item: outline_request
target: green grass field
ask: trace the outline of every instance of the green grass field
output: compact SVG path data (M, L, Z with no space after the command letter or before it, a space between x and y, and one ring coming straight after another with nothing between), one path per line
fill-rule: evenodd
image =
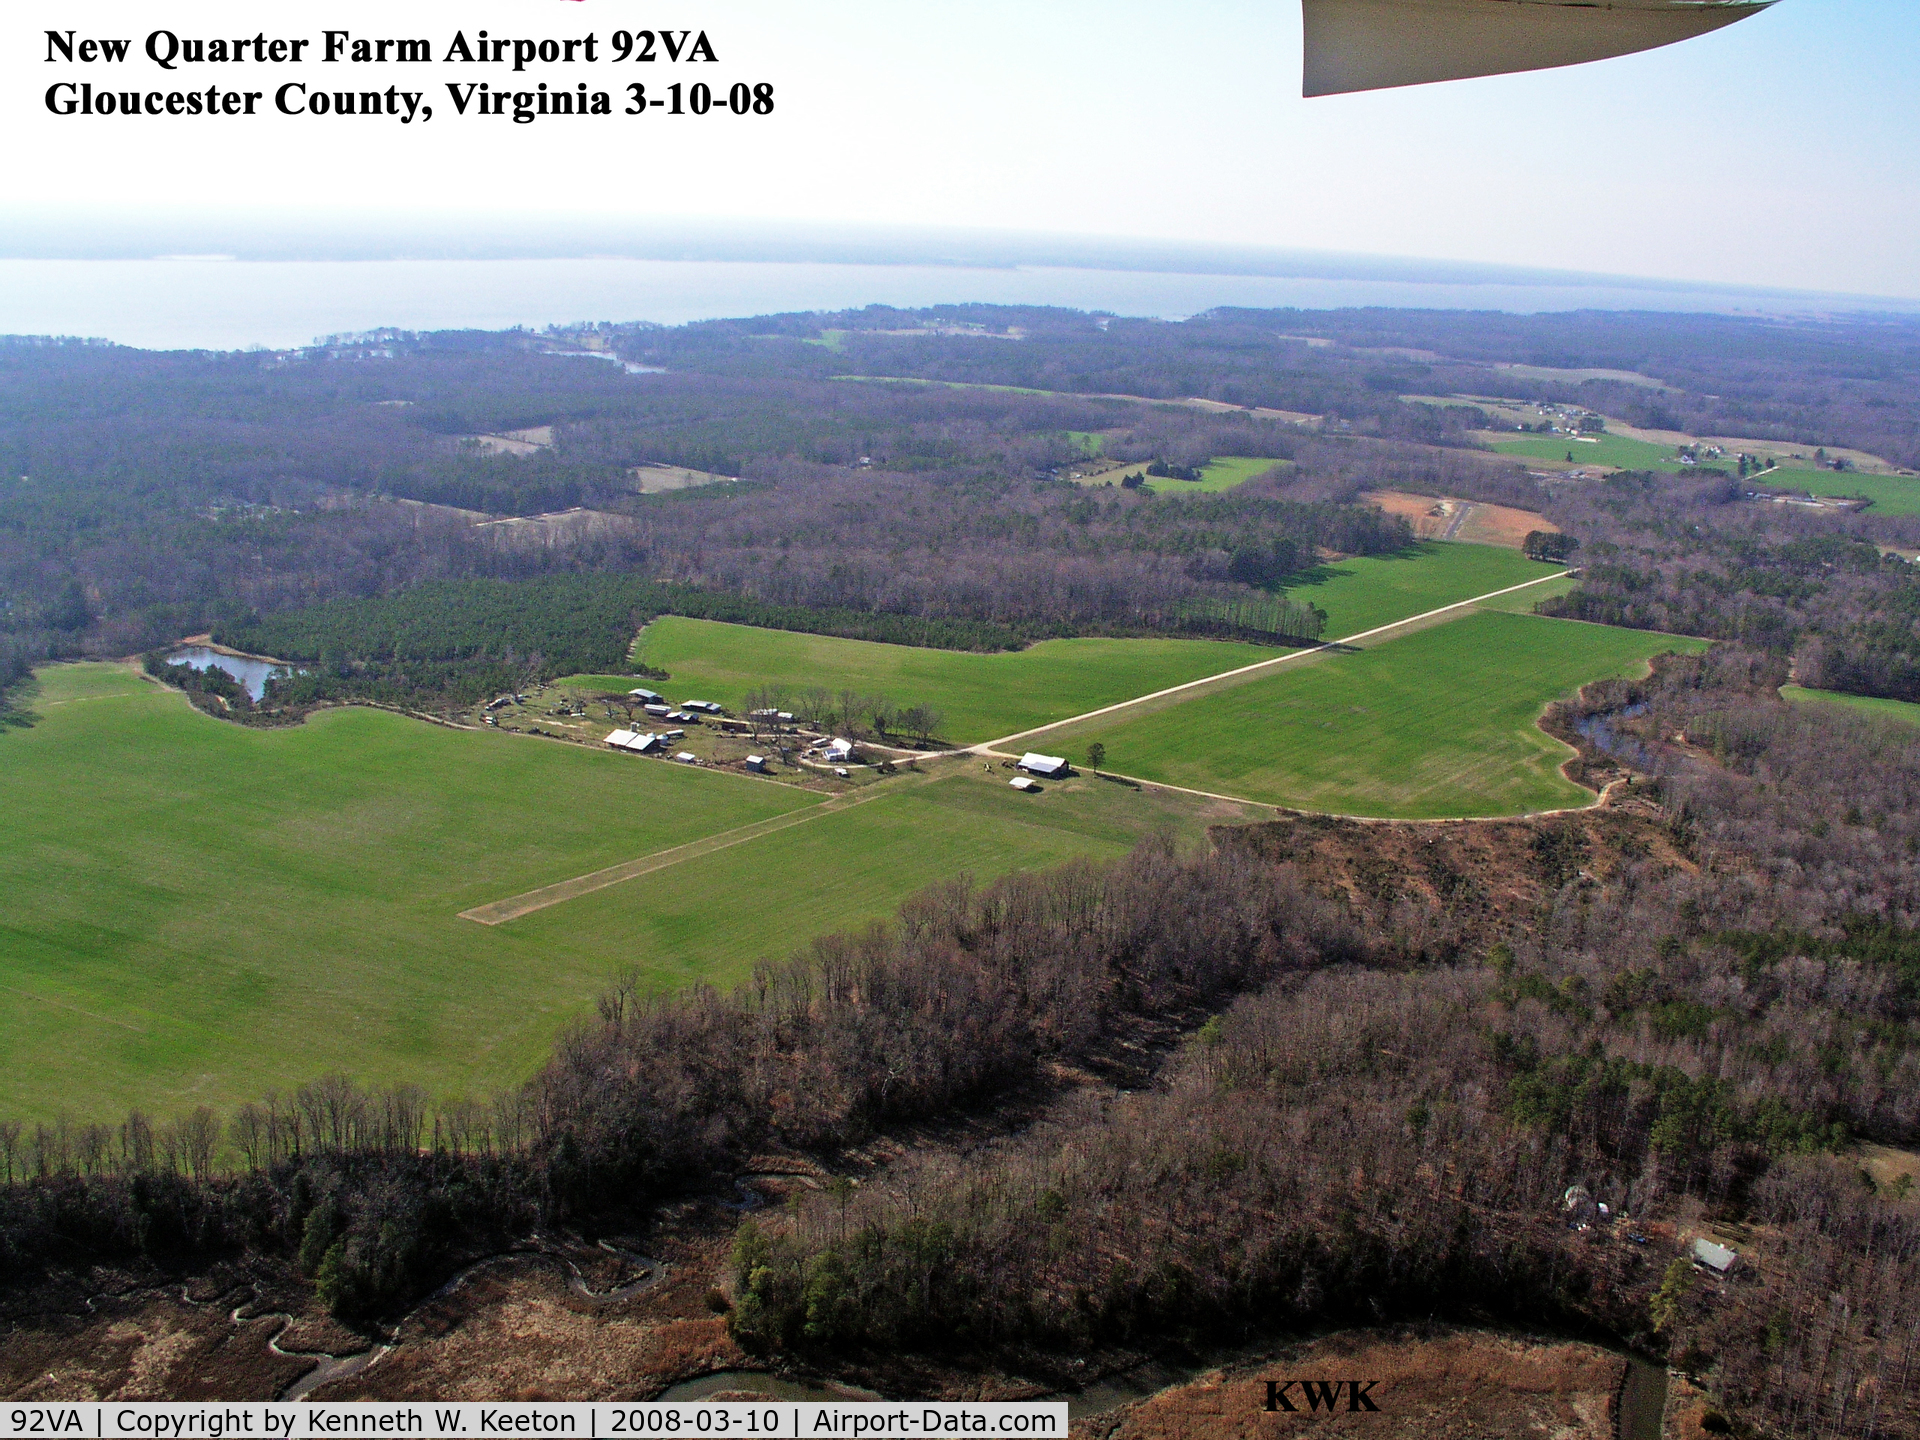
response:
M1454 542L1421 542L1396 556L1351 558L1323 566L1306 581L1287 588L1288 597L1318 606L1329 614L1325 637L1333 639L1363 632L1394 621L1497 590L1562 573L1563 567L1529 560L1516 549ZM1530 609L1533 591L1522 591L1515 601ZM1550 589L1543 584L1537 588L1543 597Z
M1563 465L1570 451L1575 464L1609 466L1623 469L1677 471L1682 469L1676 451L1671 447L1609 434L1590 437L1595 443L1588 443L1562 435L1527 436L1493 442L1493 448L1501 453Z
M677 698L710 698L739 711L747 693L762 684L778 684L797 694L816 684L836 694L843 689L886 695L899 705L927 704L944 714L940 738L959 744L976 743L1156 690L1273 657L1282 651L1267 647L1205 640L1076 638L1041 642L1023 651L981 654L877 643L664 616L647 627L636 646L636 659L670 672L673 680L655 684ZM614 688L614 677L580 677L567 683L590 688Z
M1865 496L1873 500L1872 513L1891 515L1920 514L1920 479L1897 476L1881 476L1782 466L1754 478L1754 484L1765 488L1788 491L1803 490L1817 496Z
M696 978L727 984L824 931L886 914L922 884L969 868L983 878L1080 854L1112 854L1159 826L1200 833L1187 805L1093 780L1021 797L998 776L964 773L927 785L914 775L872 800L490 929L456 917L461 909L817 803L817 793L517 736L452 730L361 707L320 712L301 727L258 732L211 719L122 666L82 665L42 671L34 728L0 734L0 786L10 801L0 885L0 1116L106 1118L136 1104L162 1114L203 1102L224 1106L340 1068L370 1082L418 1081L437 1094L485 1089L529 1075L562 1025L588 1009L609 975L630 962L663 987Z
M1267 647L1204 640L1079 638L1041 642L1021 652L979 654L875 643L664 616L646 628L636 646L635 660L669 671L673 680L653 685L677 699L711 699L739 711L750 690L773 683L795 694L813 686L889 696L898 705L927 704L945 716L939 738L955 744L975 744L1285 653ZM1327 565L1288 592L1329 612L1328 638L1344 636L1511 585L1561 572L1502 547L1426 542L1398 556L1360 558ZM636 682L617 676L575 676L562 683L583 690L627 690ZM1529 590L1506 599L1529 610L1537 592ZM1541 598L1559 581L1539 586Z
M1533 614L1536 605L1548 598L1567 594L1579 585L1579 577L1568 574L1557 577L1519 591L1480 603L1476 608L1520 614Z
M1897 720L1920 727L1920 704L1879 697L1870 697L1815 689L1789 684L1780 688L1781 698L1797 703L1838 705L1873 717Z
M1361 815L1431 818L1512 814L1582 804L1592 796L1558 774L1568 750L1536 727L1545 704L1595 679L1637 672L1649 656L1670 649L1705 649L1705 642L1490 611L1426 628L1354 654L1321 656L1118 723L1104 718L1047 735L1048 750L1078 758L1093 739L1106 744L1108 769L1140 778L1290 807Z
M1215 458L1202 467L1202 478L1197 481L1160 479L1147 482L1145 488L1159 495L1218 493L1235 488L1257 475L1292 462L1261 457L1225 456Z

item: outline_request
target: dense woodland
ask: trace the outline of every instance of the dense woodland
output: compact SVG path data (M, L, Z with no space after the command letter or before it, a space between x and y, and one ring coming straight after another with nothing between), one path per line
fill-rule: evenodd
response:
M481 657L456 633L423 643L437 583L596 575L680 587L799 628L980 648L1060 634L1179 632L1311 637L1310 618L1273 602L1325 554L1379 554L1407 543L1407 530L1359 500L1372 487L1455 494L1539 510L1583 542L1589 580L1565 613L1763 644L1794 656L1809 683L1872 694L1916 694L1915 588L1897 564L1871 562L1868 546L1920 546L1920 518L1792 514L1748 503L1730 474L1567 483L1474 448L1482 411L1403 397L1456 393L1576 402L1641 421L1865 448L1911 462L1920 418L1920 331L1908 320L1789 322L1693 316L1216 311L1179 325L1033 308L951 307L910 313L875 307L845 314L776 316L673 327L601 325L562 332L387 334L289 353L158 354L81 341L0 342L0 663L7 677L38 658L142 652L207 629L271 651L270 636L329 631L333 665L304 681L305 697L453 702L577 648L566 623ZM311 605L380 600L423 588L406 654L341 644L344 611L291 619ZM1182 494L1179 476L1219 454L1270 456L1280 468L1228 495ZM1166 471L1155 496L1122 486L1086 492L1062 478L1094 448L1113 461ZM735 479L676 493L639 494L636 467L664 463ZM554 443L523 455L485 454L470 437L552 425ZM1142 404L1126 396L1266 407L1266 412ZM475 523L580 509L590 522ZM1319 431L1303 431L1279 413L1325 416Z

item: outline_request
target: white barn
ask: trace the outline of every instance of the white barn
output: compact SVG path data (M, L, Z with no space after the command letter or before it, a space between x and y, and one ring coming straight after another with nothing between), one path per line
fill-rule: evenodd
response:
M1028 752L1017 763L1017 768L1026 771L1030 774L1043 777L1056 777L1066 774L1069 768L1068 761L1063 757L1050 756L1034 752Z

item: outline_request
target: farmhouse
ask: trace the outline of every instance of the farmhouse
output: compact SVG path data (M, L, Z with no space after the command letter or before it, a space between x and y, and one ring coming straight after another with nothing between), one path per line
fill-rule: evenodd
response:
M1070 770L1066 758L1043 755L1036 752L1028 752L1017 763L1017 768L1026 771L1031 775L1043 777L1055 777L1064 775Z
M844 761L850 759L854 748L852 742L841 738L835 738L826 743L822 748L822 752L829 761Z
M1692 1244L1693 1264L1715 1274L1724 1275L1731 1273L1739 1259L1736 1251L1703 1238L1696 1238Z
M627 692L630 698L636 698L649 705L660 703L664 699L659 693L644 688L636 688Z

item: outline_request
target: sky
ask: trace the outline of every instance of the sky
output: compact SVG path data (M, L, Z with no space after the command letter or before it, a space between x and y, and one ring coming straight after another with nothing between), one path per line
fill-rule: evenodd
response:
M625 0L279 0L271 6L215 0L14 0L0 24L0 132L8 136L9 208L33 216L338 212L449 219L476 229L547 212L641 218L949 227L1306 248L1920 299L1920 90L1909 72L1920 47L1920 8L1905 0L1785 0L1760 16L1676 47L1569 69L1307 101L1299 97L1300 17L1293 0L1145 4L1138 0L716 0L638 7ZM557 38L647 24L707 31L719 64L543 67L537 79L613 89L641 77L655 94L676 79L772 84L773 114L511 121L453 116L447 81L515 82L506 66L200 66L165 76L137 52L149 31L168 27L183 36L251 35L316 36L324 29L433 39L436 56L454 32ZM290 78L333 89L394 84L427 92L433 121L270 115L250 120L50 116L41 97L56 79L126 86L272 88ZM136 59L116 68L48 63L46 28L136 39Z

